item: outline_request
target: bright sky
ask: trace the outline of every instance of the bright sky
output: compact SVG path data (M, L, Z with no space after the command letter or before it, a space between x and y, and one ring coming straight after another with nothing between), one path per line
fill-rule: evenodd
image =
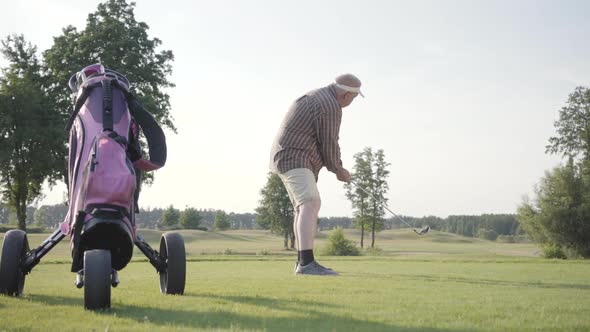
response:
M271 142L290 103L306 91L329 84L337 74L352 72L362 80L366 99L358 98L345 110L339 135L344 165L351 170L353 155L367 146L383 149L391 166L389 204L395 213L411 216L495 213L514 213L524 194L530 194L545 171L559 164L559 158L543 153L559 111L576 85L590 86L590 19L590 1L261 1L141 1L136 5L136 18L150 25L149 35L163 40L163 48L175 52L174 73L170 79L178 86L169 91L178 134L168 133L168 164L156 173L156 183L142 192L141 206L190 206L252 213L259 201L259 191L265 183ZM99 1L61 0L41 1L0 0L0 37L19 32L42 50L49 48L68 23L83 30L88 12L94 12ZM320 175L319 187L322 198L321 216L352 215L341 184L325 168ZM42 203L51 204L62 201L66 187L61 185L48 192Z

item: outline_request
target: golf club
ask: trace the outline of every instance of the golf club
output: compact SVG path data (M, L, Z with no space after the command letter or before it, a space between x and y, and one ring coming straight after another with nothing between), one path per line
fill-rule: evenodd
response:
M382 202L375 198L375 196L370 193L365 189L364 188L353 181L349 182L351 183L356 187L361 190L372 198L380 204L389 212L400 220L406 225L412 229L417 235L422 235L426 234L429 230L429 226L424 227L418 231L415 229L408 223L389 209L385 202Z

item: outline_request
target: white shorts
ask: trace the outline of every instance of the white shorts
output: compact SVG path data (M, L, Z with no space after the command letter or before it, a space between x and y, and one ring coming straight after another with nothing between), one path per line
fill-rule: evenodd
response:
M284 184L294 208L296 208L300 205L308 201L316 199L319 201L320 197L315 177L311 170L304 168L298 168L287 171L287 172L278 174Z

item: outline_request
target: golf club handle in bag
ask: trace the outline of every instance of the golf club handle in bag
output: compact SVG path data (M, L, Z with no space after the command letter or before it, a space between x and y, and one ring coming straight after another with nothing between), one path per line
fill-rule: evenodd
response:
M396 217L406 225L412 229L416 234L421 235L420 233L415 230L412 226L399 216L389 209L389 208L385 202L381 201L380 201L372 194L367 190L362 187L355 182L351 180L350 183L354 185L355 187L359 189L365 193L374 200L380 204L389 212L394 216Z

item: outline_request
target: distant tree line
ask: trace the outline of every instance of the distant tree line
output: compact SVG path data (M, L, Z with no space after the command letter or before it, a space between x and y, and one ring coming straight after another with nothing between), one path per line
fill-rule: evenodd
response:
M354 227L353 223L353 219L349 217L320 217L318 220L318 231L331 230L340 227L340 228L349 229Z
M146 209L140 209L140 213L136 215L136 223L139 228L148 228L152 229L159 228L179 228L190 229L213 230L242 229L253 229L257 228L256 221L256 215L253 213L236 213L232 212L228 213L222 210L208 209L199 209L188 207L183 210L176 209L172 205L165 209L160 208Z
M418 217L402 216L403 219L415 228L420 228L427 225L433 229L444 232L452 233L468 237L478 237L494 241L500 236L507 241L512 241L505 236L516 236L523 235L524 232L519 223L515 214L484 214L479 216L473 215L453 215L443 218L432 216ZM328 217L326 218L320 218L318 228L321 230L329 230L337 228L354 228L353 218L344 217ZM397 219L391 217L384 220L383 229L390 229L405 228L406 226L400 223Z
M16 214L5 204L0 202L0 224L11 224L18 225L18 220ZM32 225L34 218L34 214L36 209L30 206L26 208L26 220Z
M500 237L522 235L524 234L516 217L514 214L484 214L479 216L471 215L452 215L445 218L430 216L420 218L408 217L403 218L414 227L422 227L428 225L433 229L445 232L452 233L468 237L477 237L493 241ZM391 223L395 223L395 219L391 219Z
M418 217L402 216L408 223L417 228L428 225L433 229L469 237L478 237L482 230L492 231L497 235L515 235L524 234L515 214L485 214L480 216L470 215L454 215L444 218L433 216ZM181 217L185 211L197 212L201 217L199 226L209 229L216 229L215 224L216 213L223 223L228 222L227 229L266 229L256 222L258 215L254 213L237 213L211 209L200 209L188 208L184 210L178 210L172 207L179 214L171 220L170 225L180 224ZM49 230L55 228L65 217L68 207L64 203L52 205L43 205L37 208L29 206L27 210L27 224L32 226L43 227ZM136 216L136 224L140 228L157 229L166 210L171 208L167 208L142 208ZM349 229L354 228L353 218L347 217L320 217L318 221L318 231L324 231L338 228ZM0 202L0 224L16 224L16 216L10 212L7 206ZM394 218L386 218L384 222L383 228L388 230L406 227Z
M183 210L178 210L171 206L165 209L159 208L142 208L136 216L136 223L139 228L145 228L152 229L169 227L174 228L201 229L207 230L244 229L253 229L257 228L256 221L256 215L253 213L226 213L220 210L187 208ZM52 205L43 205L37 208L31 206L27 207L26 214L26 222L27 226L42 228L48 231L55 229L64 219L68 210L68 206L64 203ZM17 225L17 218L15 213L11 212L7 205L0 203L0 224L5 225ZM163 218L166 217L165 212L171 209L174 211L169 219Z

